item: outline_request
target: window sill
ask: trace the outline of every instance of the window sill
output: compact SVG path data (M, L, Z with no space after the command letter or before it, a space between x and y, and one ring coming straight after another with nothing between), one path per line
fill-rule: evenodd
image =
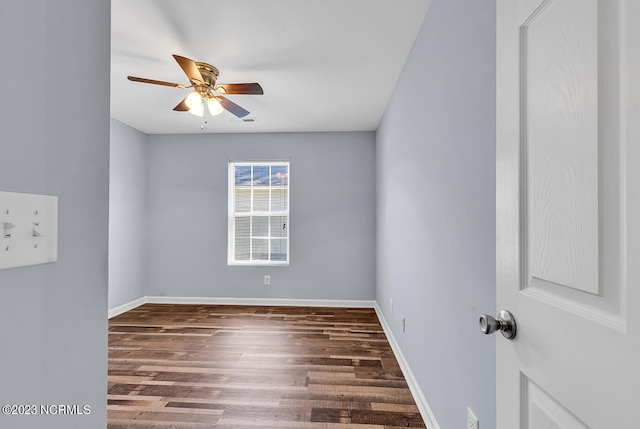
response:
M228 266L234 266L249 267L253 266L270 267L287 267L291 264L288 262L275 262L259 261L249 262L241 261L243 262L233 261L228 261Z

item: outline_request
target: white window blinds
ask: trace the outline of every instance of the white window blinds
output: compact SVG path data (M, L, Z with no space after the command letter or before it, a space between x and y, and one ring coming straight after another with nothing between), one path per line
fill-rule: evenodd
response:
M229 231L228 264L233 265L287 265L289 261L289 162L229 162Z

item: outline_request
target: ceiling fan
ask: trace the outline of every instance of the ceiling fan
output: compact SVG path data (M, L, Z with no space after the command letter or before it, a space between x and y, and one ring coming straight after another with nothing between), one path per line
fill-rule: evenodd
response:
M188 111L197 116L204 117L204 104L206 103L211 116L221 113L224 109L241 118L249 114L247 110L226 98L222 94L239 94L262 95L263 90L259 83L216 84L220 71L210 64L199 62L174 54L173 56L187 76L191 84L188 86L180 84L131 76L126 77L131 81L174 87L183 89L194 88L193 92L184 98L173 110L178 111Z

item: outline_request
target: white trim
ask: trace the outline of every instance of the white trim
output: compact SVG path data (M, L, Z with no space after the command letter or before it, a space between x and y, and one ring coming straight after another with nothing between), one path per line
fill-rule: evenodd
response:
M207 304L230 305L248 305L271 306L298 306L321 307L340 307L363 308L375 308L376 302L372 300L332 300L310 299L288 299L266 298L246 298L224 297L179 297L157 296L145 296L109 310L108 315L109 319L146 303L163 304Z
M422 417L427 428L434 429L441 429L416 379L411 370L409 365L400 348L377 302L375 302L374 308L390 345L397 360L410 390Z
M290 266L289 261L280 261L258 260L247 260L243 261L228 261L228 266L258 266L279 267L286 267Z
M146 297L142 297L124 304L109 310L108 313L108 319L112 318L135 308L146 303L147 302Z
M216 304L239 305L276 306L300 306L323 307L344 307L371 308L375 308L375 301L359 300L332 300L310 299L289 299L267 298L246 298L224 297L177 297L155 296L147 296L145 302L160 304L164 303L171 304Z

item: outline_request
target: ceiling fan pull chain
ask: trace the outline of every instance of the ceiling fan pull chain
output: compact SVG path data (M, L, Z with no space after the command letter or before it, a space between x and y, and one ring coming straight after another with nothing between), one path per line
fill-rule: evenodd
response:
M201 125L201 131L205 132L204 131L205 125L209 124L208 123L208 120L206 118L206 110L203 115L203 121Z

